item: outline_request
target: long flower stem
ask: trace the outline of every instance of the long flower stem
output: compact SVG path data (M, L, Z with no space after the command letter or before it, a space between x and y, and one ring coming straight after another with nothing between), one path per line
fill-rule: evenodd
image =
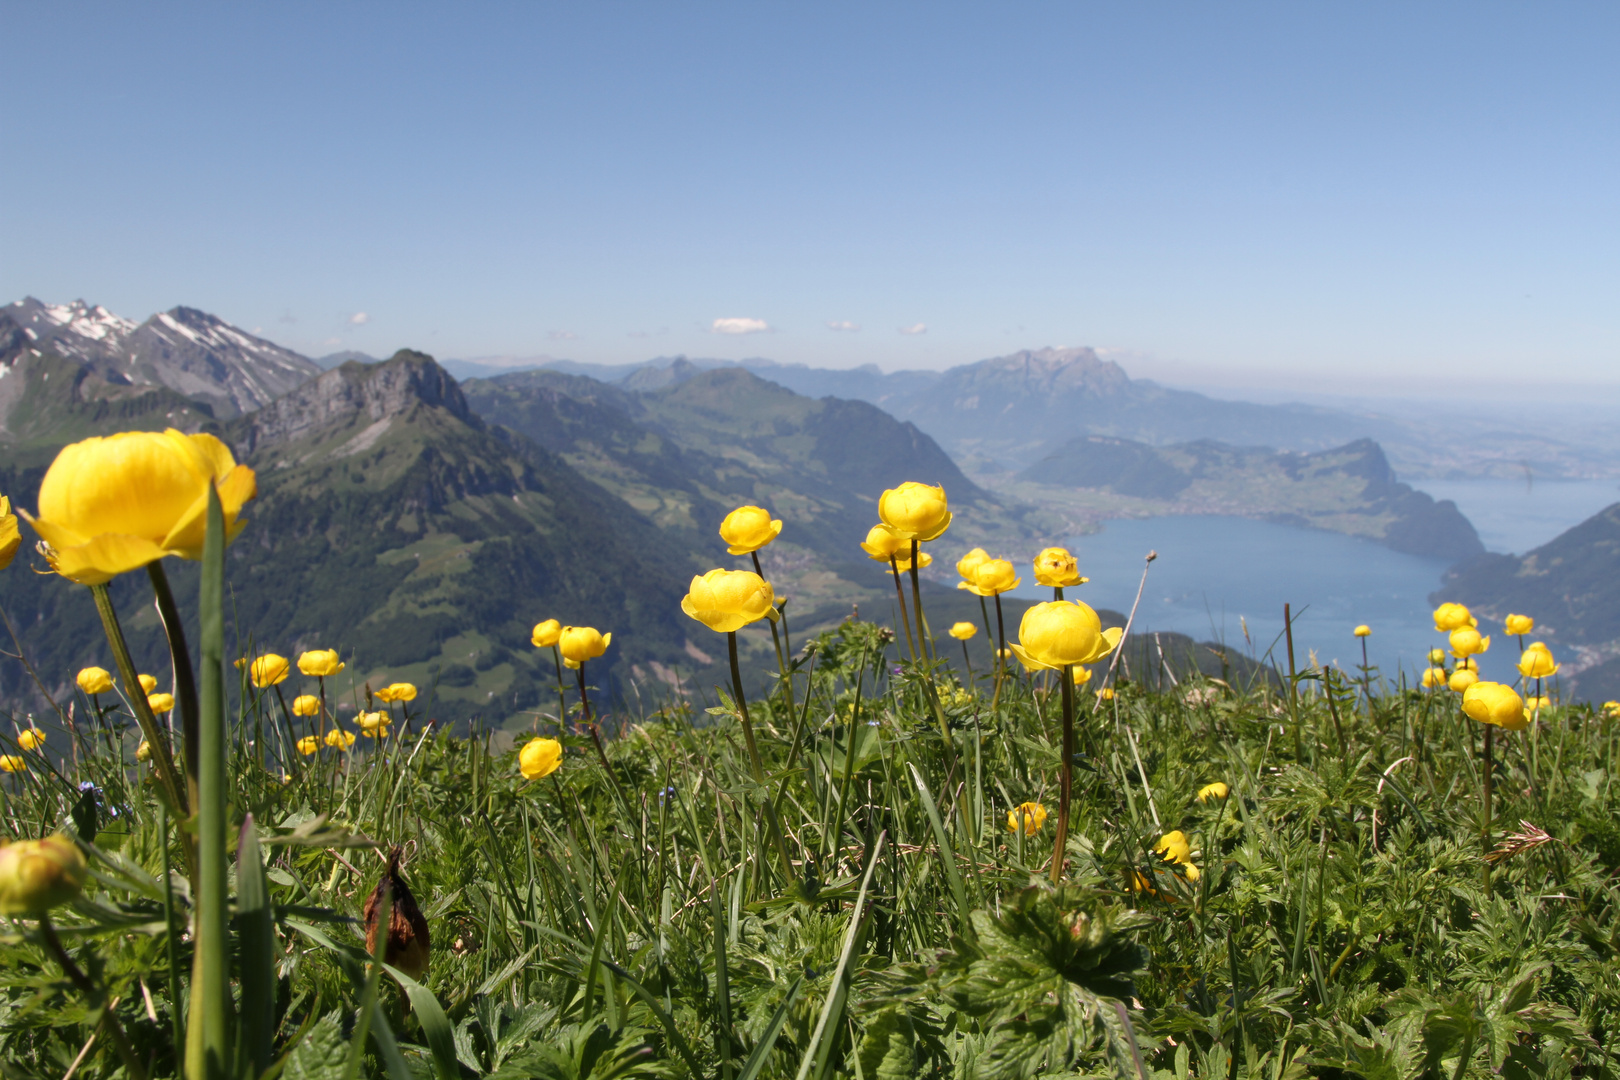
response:
M776 812L774 803L765 788L766 782L763 764L757 745L748 711L739 665L736 632L727 632L729 659L733 688L754 779L760 790L767 822L781 859L785 879L791 886L795 879L791 857Z
M1065 665L1061 670L1062 730L1062 748L1063 756L1060 775L1060 797L1051 871L1052 884L1057 885L1061 880L1067 840L1072 782L1072 767L1075 750L1074 725L1073 668Z
M999 701L999 695L1005 676L1006 658L1005 660L1006 649L1004 619L1002 606L999 593L996 593L995 599L997 630L997 641L994 688L991 709L994 710Z
M920 550L918 541L914 538L911 542L911 557L910 574L915 614L914 622L920 648L924 659L932 659L932 652L920 597L919 580L919 566Z
M1483 812L1481 834L1483 852L1488 855L1492 848L1492 819L1494 726L1486 723L1484 733L1484 767L1482 781L1482 790ZM1488 898L1492 892L1491 863L1486 859L1483 863L1483 887Z
M48 950L73 983L91 1002L93 1007L102 1009L101 1024L107 1028L110 1037L130 1076L136 1080L146 1080L147 1075L112 1007L106 1003L103 992L78 966L64 948L48 916L42 915L39 920L41 933Z
M597 725L593 722L583 672L583 662L576 670L578 688L582 703L584 724L591 736L600 762L620 803L628 812L629 804L613 770L605 754L605 748L601 740Z
M198 700L196 683L184 630L162 562L158 560L148 564L147 569L156 599L156 605L171 652L174 691L182 722L182 751L188 783L188 795L195 801L196 795L198 720Z
M890 562L891 570L897 594L897 600L906 636L907 643L914 663L918 658L916 642L912 632L912 628L896 558L891 553Z
M767 620L770 627L779 668L786 691L790 715L796 712L794 690L788 667L781 636L778 629L776 617ZM757 551L750 553L757 573L761 580L766 580Z
M562 735L566 728L566 704L564 680L562 672L562 664L558 648L554 643L551 647L554 658L559 698L558 727L558 735Z

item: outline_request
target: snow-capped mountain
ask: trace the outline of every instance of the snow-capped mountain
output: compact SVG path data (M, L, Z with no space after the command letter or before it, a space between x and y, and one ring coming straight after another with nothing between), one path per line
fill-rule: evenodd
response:
M105 383L132 387L162 386L210 405L216 417L226 419L265 405L321 371L310 359L245 332L212 315L191 308L177 307L137 323L82 300L55 306L29 297L0 309L0 378L29 355L52 353L87 364Z

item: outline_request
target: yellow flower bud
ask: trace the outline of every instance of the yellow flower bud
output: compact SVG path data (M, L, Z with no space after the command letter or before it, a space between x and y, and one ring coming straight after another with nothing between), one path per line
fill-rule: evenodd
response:
M1203 803L1210 799L1225 800L1229 795L1229 788L1226 783L1217 781L1204 786L1199 789L1196 797L1198 802Z
M1466 688L1463 695L1462 708L1466 715L1482 723L1497 725L1509 730L1522 730L1528 726L1522 699L1512 688L1499 683L1478 681Z
M1069 665L1094 663L1113 650L1123 634L1119 627L1103 631L1098 616L1087 604L1069 601L1055 601L1038 604L1027 610L1021 619L1018 644L1010 646L1016 656L1027 666L1034 668L1058 668Z
M959 559L956 565L959 575L968 580L972 580L973 569L990 558L984 548L974 548Z
M417 695L417 689L413 684L405 682L397 682L389 685L375 692L375 697L384 703L407 702L414 700Z
M1074 686L1080 686L1086 684L1091 680L1093 673L1089 668L1078 666L1072 668Z
M307 735L298 739L296 745L298 750L302 755L307 756L315 754L319 747L319 742L316 736L312 735Z
M1078 572L1076 558L1067 549L1059 547L1049 547L1042 550L1034 559L1033 568L1036 581L1043 586L1052 587L1068 587L1085 583L1088 579L1082 577Z
M1428 656L1428 661L1431 666L1440 666L1444 664L1446 659L1446 651L1440 648L1434 648L1429 651Z
M951 637L961 641L971 640L978 632L978 625L965 621L955 622L950 628L948 632Z
M46 741L46 735L33 726L19 732L16 741L23 750L34 750L44 745Z
M297 665L301 673L310 677L326 677L336 675L347 666L339 659L338 651L334 649L304 651L298 658Z
M1449 676L1446 670L1442 667L1429 667L1424 670L1421 677L1421 683L1424 688L1433 688L1447 685Z
M1163 835L1155 844L1152 850L1163 857L1166 862L1185 863L1190 859L1190 846L1183 832L1179 830L1175 830Z
M729 512L718 529L721 538L728 544L728 553L734 555L748 554L766 546L776 539L783 527L782 520L773 520L768 510L755 506L744 506Z
M135 757L138 762L145 762L150 760L151 756L151 747L148 740L142 739L136 750Z
M1544 643L1534 642L1524 651L1517 666L1521 674L1526 678L1546 678L1556 673L1561 665L1556 663L1550 650Z
M1099 687L1095 695L1100 699L1106 701L1115 699L1115 690L1111 687Z
M1504 633L1509 636L1521 636L1533 632L1535 624L1533 618L1529 616L1516 614L1508 614L1504 621Z
M770 584L751 571L716 569L691 580L688 594L682 600L681 609L689 616L719 633L733 632L762 618L775 616L775 596Z
M5 754L0 754L0 772L9 773L21 773L27 771L27 761L21 755Z
M92 666L80 670L76 677L76 683L80 690L88 695L94 695L110 691L114 686L111 674L103 668Z
M560 639L562 627L559 621L555 619L548 619L534 625L531 634L531 642L537 648L548 648L556 645Z
M1453 655L1459 658L1465 658L1488 651L1490 644L1490 638L1479 634L1478 630L1472 627L1464 627L1452 631L1449 636L1449 642Z
M264 688L276 685L286 680L290 673L290 664L286 657L271 653L260 656L252 662L249 671L251 682L255 687Z
M391 718L388 713L381 711L361 711L355 719L363 734L370 738L387 737L387 728Z
M147 701L153 713L165 713L173 709L175 702L174 695L167 693L154 693L148 695Z
M971 567L971 576L958 584L958 588L983 597L995 596L1017 587L1021 581L1011 563L1005 560L995 559L986 559Z
M1026 802L1007 812L1008 830L1015 833L1022 827L1026 835L1032 836L1039 832L1048 816L1048 812L1043 805L1037 802Z
M18 841L0 848L0 914L11 916L42 916L52 908L71 900L80 892L88 876L87 860L76 844L60 833L41 840Z
M904 553L909 557L910 541L901 539L895 532L883 524L871 526L865 540L859 545L871 559L886 563Z
M146 674L139 674L137 678L142 692L146 694L150 694L156 690L158 683L156 677Z
M1477 626L1477 622L1471 614L1468 608L1461 604L1448 602L1440 605L1433 614L1435 628L1437 632L1448 633L1466 626L1473 627Z
M896 488L885 490L879 499L879 519L903 540L931 541L944 533L950 524L952 517L943 487L908 481Z
M588 660L600 657L611 643L612 634L601 635L594 627L584 627L564 626L559 638L559 648L565 664L569 669L578 669Z
M325 741L327 746L343 749L347 749L352 746L356 739L355 733L335 727L326 733Z
M234 537L244 523L237 519L243 504L257 494L254 470L237 464L226 445L210 434L187 435L172 429L164 432L129 432L87 439L62 448L46 473L39 490L39 516L29 521L52 550L52 569L81 584L94 585L172 554L191 559L201 558L209 486L216 487L224 512L227 539Z
M320 700L317 696L308 694L295 697L291 707L294 715L302 717L315 716L320 710Z
M1353 630L1354 636L1361 637L1367 637L1372 633L1370 626L1363 624L1358 626Z
M1476 684L1479 680L1476 672L1468 668L1459 668L1450 675L1447 684L1452 692L1463 693Z
M21 538L16 516L11 511L11 505L8 497L0 495L0 569L4 569L10 564L21 544Z
M561 743L554 738L538 737L528 742L522 749L519 756L519 767L523 778L531 780L539 779L551 774L560 766L563 750Z

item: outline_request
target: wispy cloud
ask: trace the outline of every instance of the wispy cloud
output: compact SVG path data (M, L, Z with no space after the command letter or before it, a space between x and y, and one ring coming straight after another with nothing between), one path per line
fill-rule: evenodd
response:
M839 332L857 332L861 329L858 324L848 321L830 321L826 324L829 329Z
M762 319L743 317L715 318L711 327L711 332L716 333L737 335L767 332L772 328Z
M899 327L898 332L903 335L917 335L926 334L928 329L926 325L922 323L917 323L910 326Z
M568 341L577 339L578 335L569 330L553 330L548 332L548 339L555 341Z
M353 325L366 325L370 320L369 315L365 312L356 312L347 320Z
M342 344L342 339L339 337L331 337L326 339L322 342L323 346L333 346Z

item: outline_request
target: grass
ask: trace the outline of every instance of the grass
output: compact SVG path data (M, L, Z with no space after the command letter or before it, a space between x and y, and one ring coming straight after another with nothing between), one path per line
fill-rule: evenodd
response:
M953 1077L1092 1076L1282 1080L1293 1077L1620 1077L1620 807L1615 789L1620 720L1584 706L1551 708L1530 731L1498 734L1489 882L1481 839L1481 730L1450 695L1373 682L1370 701L1341 672L1302 671L1294 706L1284 685L1199 679L1162 691L1124 681L1100 710L1082 686L1074 804L1061 886L1047 882L1060 766L1058 692L1041 680L1013 679L992 710L989 683L895 661L890 629L851 620L800 650L792 715L785 694L748 702L765 772L755 780L734 703L717 689L709 707L673 699L609 717L610 785L588 737L567 724L563 767L540 781L521 779L510 742L493 731L460 738L408 716L387 739L281 763L275 749L307 721L285 717L275 693L234 685L222 756L230 857L228 929L192 933L185 832L164 813L122 701L78 699L46 728L56 750L25 751L29 769L0 779L0 818L14 839L70 828L90 847L94 880L52 920L95 997L68 980L34 919L0 920L0 1076L128 1076L95 1002L105 997L148 1076L178 1075L184 1033L206 1018L229 1059L190 1075L337 1077ZM432 964L419 983L367 953L360 914L394 845L404 848L404 880L431 928ZM194 1005L194 946L228 963L227 1005ZM1054 817L1033 837L1007 831L1009 808L1041 801ZM1169 830L1185 832L1194 869L1162 861L1150 849ZM792 860L790 879L765 823L766 799L777 809ZM1229 784L1229 798L1195 799L1211 781ZM951 745L926 697L942 702Z

